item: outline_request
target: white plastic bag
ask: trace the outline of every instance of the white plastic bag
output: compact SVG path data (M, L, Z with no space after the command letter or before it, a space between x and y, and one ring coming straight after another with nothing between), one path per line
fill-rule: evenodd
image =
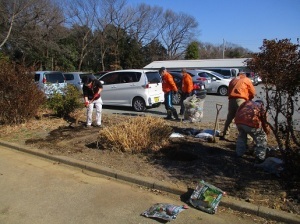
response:
M184 120L186 120L192 122L200 122L203 117L203 111L204 99L197 98L196 94L192 96L187 98L183 101L185 107L184 116Z
M185 209L189 208L188 207L187 205L179 206L171 204L163 203L157 203L145 211L140 215L142 215L146 217L149 217L162 219L168 221L170 221L176 219L177 215L182 211Z

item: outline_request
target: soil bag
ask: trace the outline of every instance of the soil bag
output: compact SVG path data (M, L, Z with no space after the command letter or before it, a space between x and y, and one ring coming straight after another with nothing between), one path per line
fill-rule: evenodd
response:
M186 205L180 206L175 205L171 204L163 203L159 203L155 204L147 210L140 214L146 217L149 217L161 219L168 221L174 220L181 211L188 208Z
M202 180L202 181L199 182L191 196L189 200L189 203L196 208L200 210L211 214L215 214L216 211L219 203L220 202L222 197L225 192L224 192L220 189L212 185L207 183Z
M203 117L203 109L204 101L206 100L198 98L196 95L194 95L185 99L183 103L184 103L185 110L184 113L184 120L186 120L192 122L200 122Z

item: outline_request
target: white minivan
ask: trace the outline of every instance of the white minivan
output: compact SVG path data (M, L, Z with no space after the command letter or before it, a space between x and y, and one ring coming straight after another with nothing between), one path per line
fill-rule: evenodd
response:
M132 69L130 70L120 70L109 72L100 77L99 80L103 82L103 90L101 94L103 105L122 106L128 106L132 107L136 111L144 111L148 108L157 107L164 102L164 94L162 90L162 86L161 77L158 71L152 70Z

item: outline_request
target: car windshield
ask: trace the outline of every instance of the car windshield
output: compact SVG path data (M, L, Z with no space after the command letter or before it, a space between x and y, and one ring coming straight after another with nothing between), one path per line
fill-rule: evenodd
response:
M155 72L146 72L146 75L149 83L157 83L161 82L161 78L159 73L157 71Z

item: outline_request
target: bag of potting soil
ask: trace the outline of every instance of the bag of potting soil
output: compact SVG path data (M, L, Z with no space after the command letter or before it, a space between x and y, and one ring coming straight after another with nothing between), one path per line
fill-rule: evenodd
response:
M145 211L140 215L142 215L146 217L149 217L162 219L168 221L174 220L181 211L188 208L186 205L180 206L175 205L171 204L163 203L157 203Z
M199 98L195 95L188 97L183 101L185 109L184 114L184 120L187 120L191 122L200 122L203 117L203 111L204 99L201 99Z
M221 200L222 197L225 192L224 192L220 189L212 185L207 183L202 180L198 184L192 194L189 200L189 203L196 208L208 213L213 214L216 212L218 205Z

